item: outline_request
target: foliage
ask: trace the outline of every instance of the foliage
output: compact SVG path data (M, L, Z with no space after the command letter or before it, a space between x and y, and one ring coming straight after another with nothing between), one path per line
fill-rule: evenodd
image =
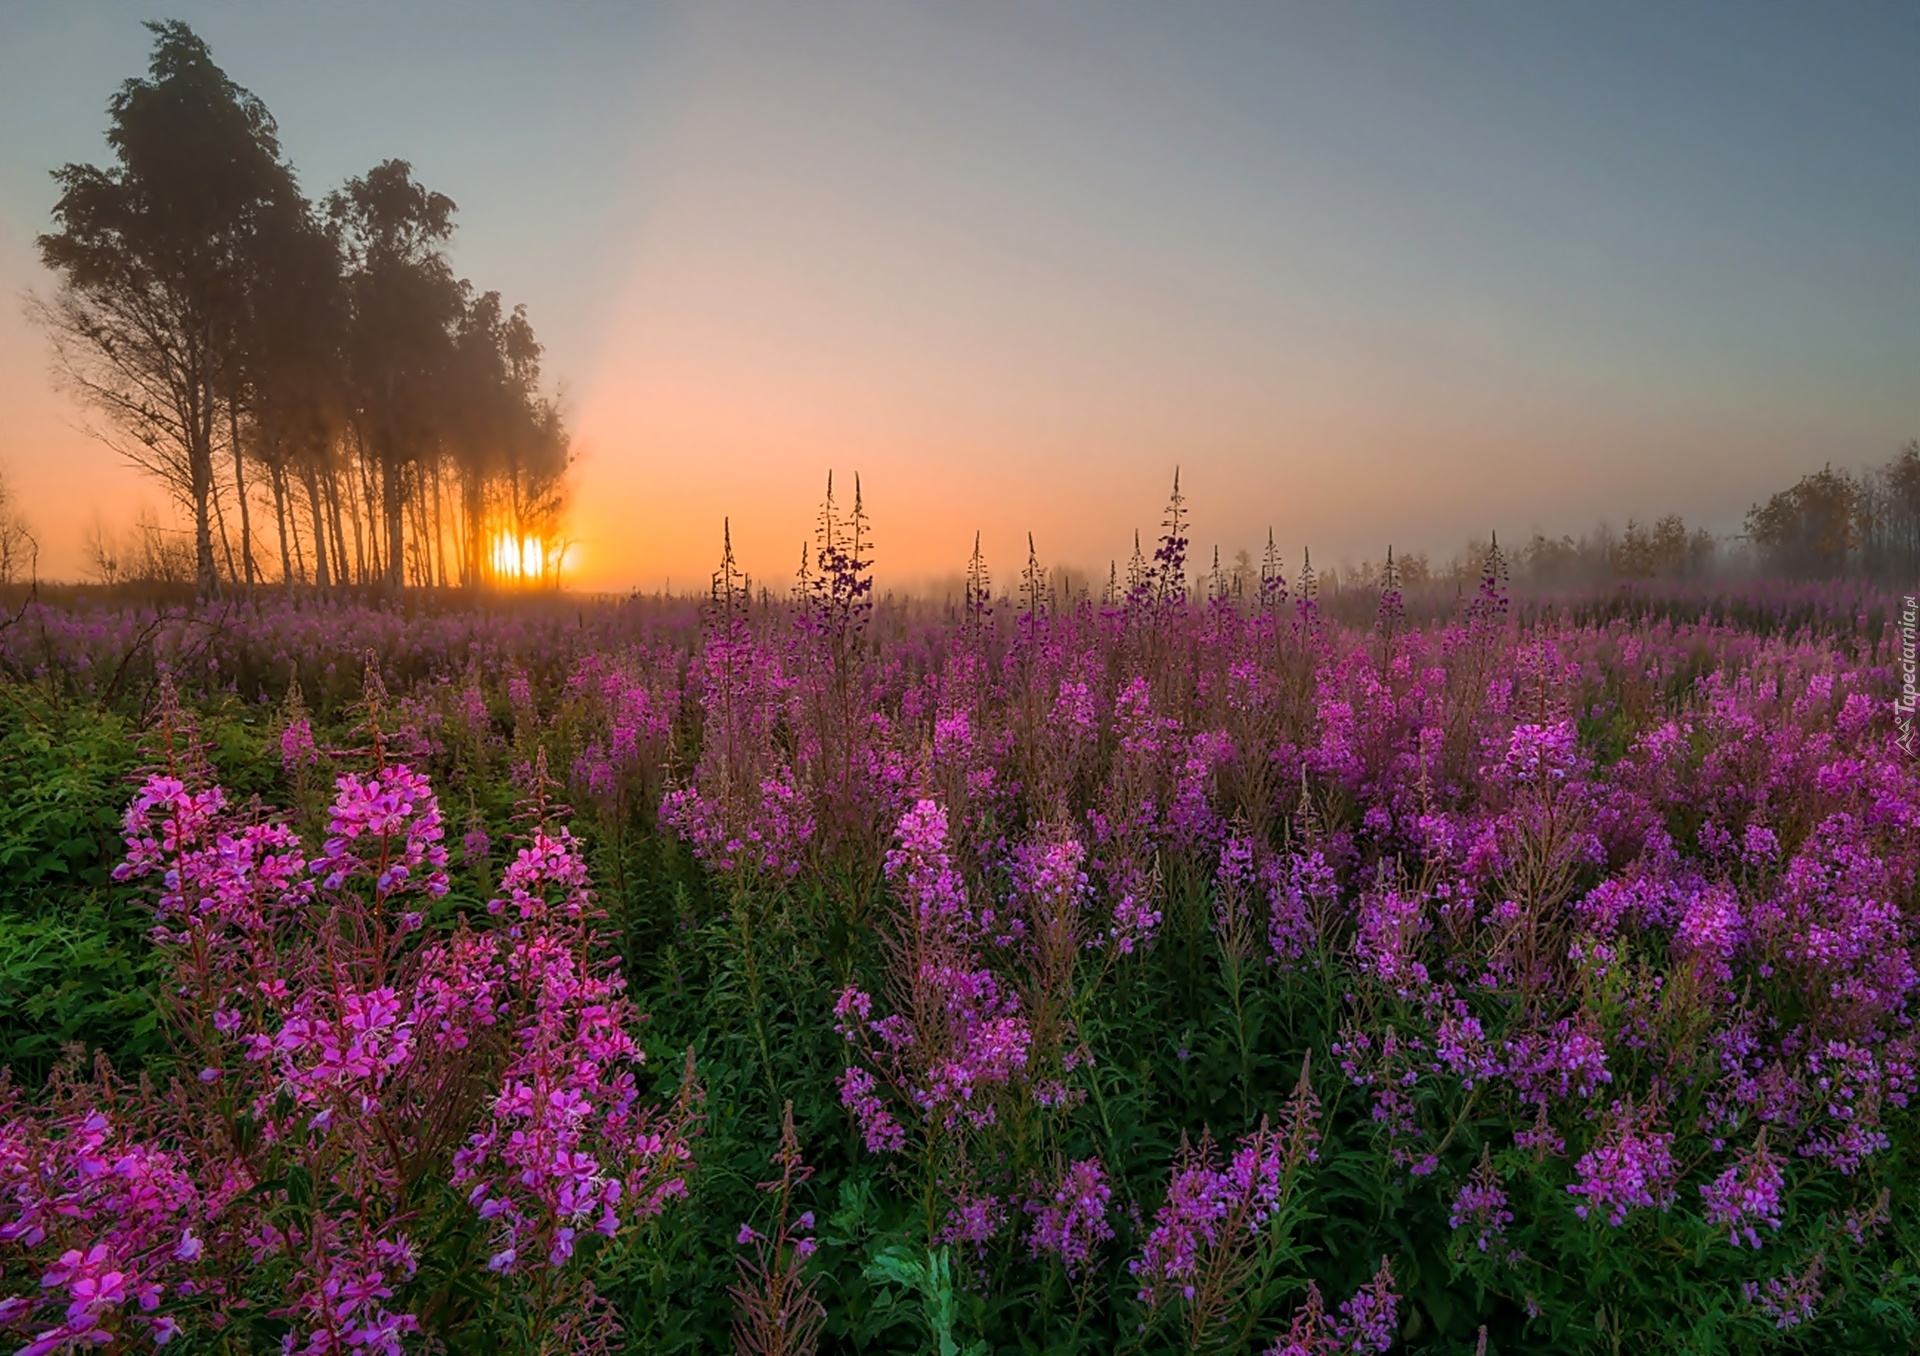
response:
M216 65L210 47L183 22L149 23L154 44L147 77L126 80L108 105L110 164L61 166L53 227L37 239L42 262L61 280L57 295L34 304L67 385L102 418L101 435L172 497L191 526L190 573L201 596L271 578L320 587L556 580L562 550L557 534L568 445L556 404L540 392L539 346L524 312L454 276L445 254L455 204L415 182L407 161L388 160L327 197L324 219L301 193L268 108ZM130 544L97 534L91 548L103 583L135 573L172 578L181 552L144 526ZM31 543L0 501L0 584L25 566ZM277 563L254 520L270 509Z
M19 1082L0 1118L14 1176L0 1218L8 1323L140 1348L170 1320L196 1345L223 1304L240 1345L321 1331L299 1297L354 1269L367 1342L498 1351L613 1342L632 1350L1443 1352L1909 1350L1916 1339L1915 933L1920 771L1894 744L1891 600L1829 590L1641 594L1511 607L1496 557L1456 618L1423 623L1387 588L1364 626L1324 616L1309 578L1189 597L1179 507L1159 548L1105 606L1041 589L958 613L866 600L863 545L836 519L794 598L751 597L724 566L703 623L672 603L475 614L312 606L164 619L132 666L118 656L146 621L46 607L6 690L8 926L29 977L75 974L9 1020ZM135 729L194 727L204 778L142 783L129 816L135 870L226 843L189 872L219 917L104 881ZM605 1185L564 1201L517 1182L537 1148L633 1163L643 1207L592 1243ZM575 966L554 1026L512 976L555 937L579 957L617 947L621 971ZM90 1161L137 1162L157 1186L131 1211L72 1174ZM47 1071L54 1032L28 1039L43 1012L122 1072ZM121 1267L125 1299L74 1304L96 1246ZM563 1144L518 1086L592 1104ZM592 1041L620 1057L630 1039L656 1072L610 1093ZM157 827L223 783L206 827L163 849ZM594 1118L652 1106L660 1146ZM21 1221L71 1199L57 1238ZM359 1036L353 1004L391 989Z

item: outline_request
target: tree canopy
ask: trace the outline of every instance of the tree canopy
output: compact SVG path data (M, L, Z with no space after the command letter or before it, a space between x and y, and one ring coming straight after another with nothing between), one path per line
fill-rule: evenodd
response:
M53 172L60 189L52 230L37 239L42 261L61 279L57 296L34 303L68 385L102 417L98 432L172 496L192 525L194 576L203 593L277 578L290 585L444 586L555 578L569 440L556 403L540 388L540 349L524 312L456 277L446 251L454 230L455 202L417 182L408 161L389 159L314 203L302 193L266 104L222 72L206 43L180 21L147 24L155 42L146 77L127 80L108 104L109 165L67 164ZM253 524L270 512L274 551Z

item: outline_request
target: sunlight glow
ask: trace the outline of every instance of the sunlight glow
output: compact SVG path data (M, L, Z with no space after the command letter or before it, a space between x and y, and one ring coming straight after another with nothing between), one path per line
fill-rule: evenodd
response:
M547 562L543 543L534 537L517 537L510 533L502 533L495 538L492 554L492 565L496 577L505 582L539 580L545 575Z

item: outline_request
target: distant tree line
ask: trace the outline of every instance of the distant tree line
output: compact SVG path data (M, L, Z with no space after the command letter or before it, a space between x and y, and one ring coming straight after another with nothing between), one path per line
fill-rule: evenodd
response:
M1829 465L1751 508L1746 519L1746 534L1771 571L1797 578L1829 578L1851 573L1896 582L1920 581L1920 440L1915 440L1890 462L1864 472L1836 471Z
M100 433L166 489L191 525L191 543L168 544L152 522L137 528L131 542L95 531L96 573L187 572L203 593L275 580L314 586L448 586L556 576L569 441L558 407L541 389L541 348L523 311L455 276L446 255L456 204L416 181L406 160L388 160L313 203L302 192L266 106L217 67L207 45L182 22L147 24L155 42L147 78L127 80L109 102L109 166L69 164L53 172L61 192L38 252L60 281L57 295L31 304L52 339L59 373L104 420Z
M1544 587L1636 580L1700 578L1709 574L1752 574L1802 580L1859 577L1892 583L1920 582L1920 440L1912 441L1887 464L1857 472L1824 467L1749 509L1742 533L1722 538L1703 527L1690 528L1679 514L1665 515L1648 527L1631 518L1621 532L1603 523L1581 536L1535 534L1505 552L1514 580ZM1394 557L1394 580L1403 589L1471 589L1481 576L1493 541L1474 539L1448 561L1436 565L1422 552ZM1322 590L1377 593L1386 577L1385 561L1364 560L1357 566L1323 568L1317 577ZM1249 552L1241 550L1226 578L1236 591L1258 578Z
M1647 525L1631 518L1620 531L1603 521L1581 536L1534 533L1517 545L1502 546L1496 537L1472 538L1452 557L1436 563L1426 552L1388 552L1385 558L1312 567L1310 555L1302 555L1300 574L1327 606L1373 606L1373 599L1389 585L1410 595L1468 596L1478 587L1496 550L1502 577L1542 589L1633 581L1702 579L1710 575L1814 579L1858 576L1891 583L1920 583L1920 440L1915 440L1885 465L1856 473L1823 468L1748 510L1743 533L1722 537L1673 513ZM1243 547L1227 562L1214 547L1211 566L1195 580L1201 596L1241 601L1255 599L1280 566L1271 536L1264 563ZM1041 586L1022 585L1027 594L1044 589L1054 601L1124 597L1117 561L1102 592L1097 577L1062 565L1043 572ZM1137 544L1125 587L1131 588L1146 566ZM1031 557L1025 579L1041 569Z
M1679 579L1702 577L1729 562L1723 543L1704 527L1689 528L1680 514L1668 514L1649 527L1632 518L1618 531L1604 522L1583 535L1553 537L1537 531L1517 545L1500 545L1497 538L1474 538L1448 560L1435 564L1425 552L1402 553L1392 558L1393 581L1399 588L1414 593L1433 589L1472 593L1483 577L1489 556L1498 545L1512 579L1547 588L1622 580ZM1387 578L1386 561L1364 560L1357 566L1329 566L1319 572L1319 586L1328 591L1355 590L1376 594ZM1248 553L1236 565L1237 576Z

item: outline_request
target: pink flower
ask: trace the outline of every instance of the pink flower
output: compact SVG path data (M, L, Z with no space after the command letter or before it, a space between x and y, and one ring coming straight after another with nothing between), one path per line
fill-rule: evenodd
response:
M1649 1116L1637 1113L1630 1102L1615 1102L1599 1142L1575 1164L1578 1181L1566 1188L1569 1193L1586 1198L1574 1211L1582 1219L1587 1218L1590 1209L1604 1210L1607 1223L1616 1227L1624 1223L1629 1210L1646 1208L1666 1211L1673 1204L1676 1169L1671 1152L1673 1134L1649 1129Z
M1029 1234L1029 1251L1036 1258L1046 1255L1058 1257L1070 1275L1077 1274L1088 1265L1098 1245L1114 1236L1107 1218L1112 1192L1098 1157L1071 1163L1048 1199L1026 1207L1035 1216Z

